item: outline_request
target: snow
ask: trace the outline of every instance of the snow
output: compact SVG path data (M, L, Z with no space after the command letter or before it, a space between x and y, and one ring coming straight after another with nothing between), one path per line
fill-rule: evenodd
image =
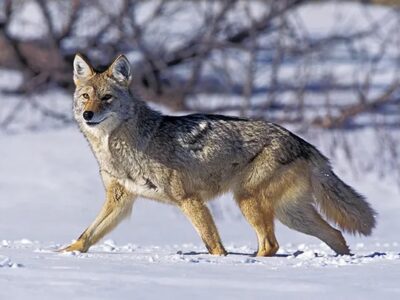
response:
M346 297L353 299L370 299L380 297L394 297L400 290L396 284L399 273L399 254L371 255L366 249L354 257L334 257L323 253L315 255L313 251L307 250L302 254L284 254L271 258L254 258L247 255L248 249L228 247L228 251L242 254L232 254L226 257L213 257L203 253L203 249L190 244L177 246L159 247L122 246L112 251L103 250L103 245L96 246L88 254L56 254L47 250L35 249L40 246L23 246L11 243L9 247L2 250L24 263L23 267L0 270L0 282L4 288L0 289L0 299L25 299L28 294L30 299L64 299L73 296L77 299L124 299L131 296L140 299L154 299L160 297L183 299L189 296L194 299L209 297L213 299L265 299L266 295L287 298L307 299L319 297L324 293L324 299L336 299ZM195 249L195 253L185 251ZM7 281L7 288L3 285Z

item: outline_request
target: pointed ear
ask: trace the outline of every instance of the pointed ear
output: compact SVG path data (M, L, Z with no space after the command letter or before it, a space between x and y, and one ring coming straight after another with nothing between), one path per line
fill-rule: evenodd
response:
M128 86L132 78L131 70L131 66L127 58L123 55L119 55L110 66L108 69L109 75L111 76L115 79L120 83Z
M80 81L85 80L89 78L94 75L94 73L93 69L90 64L87 60L83 58L83 56L78 53L75 56L73 64L74 72L74 76L73 76L75 84L77 85Z

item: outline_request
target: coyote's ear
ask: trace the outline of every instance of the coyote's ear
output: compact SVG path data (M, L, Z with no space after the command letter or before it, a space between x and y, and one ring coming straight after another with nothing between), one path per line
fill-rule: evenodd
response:
M73 76L75 84L77 85L79 81L85 80L89 78L94 75L94 73L93 69L88 61L83 58L80 54L76 54L74 60L73 64L74 72L74 76Z
M131 72L131 66L127 58L123 55L119 55L110 66L108 69L109 74L120 83L125 85L129 85L130 82L132 77Z

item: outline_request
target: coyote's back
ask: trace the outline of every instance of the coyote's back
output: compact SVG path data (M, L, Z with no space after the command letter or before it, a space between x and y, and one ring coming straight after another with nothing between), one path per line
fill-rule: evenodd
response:
M141 196L176 205L190 219L211 254L226 254L212 217L205 203L220 193L231 191L244 216L257 232L259 246L257 254L263 256L274 255L279 248L274 232L274 217L291 228L320 238L339 254L348 254L349 250L341 233L330 225L321 217L320 212L340 228L349 232L369 235L375 224L374 212L364 198L338 178L333 172L327 159L314 147L299 137L278 125L272 123L225 116L197 114L177 117L164 115L152 110L142 101L129 92L131 73L130 64L124 56L119 56L105 72L96 72L86 60L77 54L74 63L74 79L76 86L74 97L74 114L98 161L101 175L107 191L105 204L99 215L74 244L65 249L85 251L111 230L130 212L135 198Z

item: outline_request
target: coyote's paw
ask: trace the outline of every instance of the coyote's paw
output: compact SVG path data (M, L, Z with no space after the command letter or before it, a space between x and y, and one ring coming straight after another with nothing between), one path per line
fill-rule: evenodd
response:
M216 247L218 248L210 249L209 248L209 253L212 255L225 256L229 253L222 247Z
M267 248L259 249L255 255L259 257L267 257L274 256L277 252L279 248L279 247L277 244Z
M77 240L77 241L66 247L61 249L57 250L57 252L69 252L76 251L83 252L81 253L87 252L89 247L87 247L83 241L84 240Z

